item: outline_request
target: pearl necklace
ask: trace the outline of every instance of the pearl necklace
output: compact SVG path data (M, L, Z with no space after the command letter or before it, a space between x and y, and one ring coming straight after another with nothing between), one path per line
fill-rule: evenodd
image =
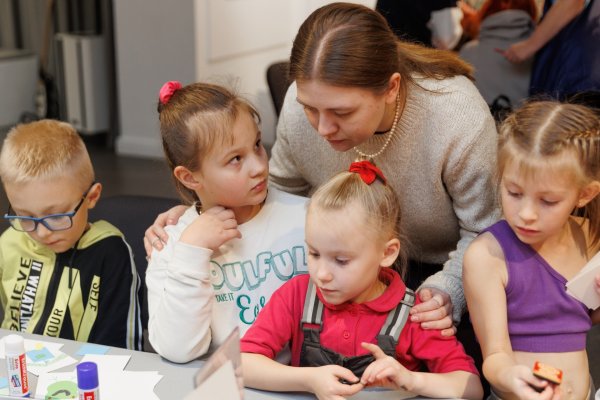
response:
M395 136L397 125L400 115L400 103L399 99L400 95L400 91L398 93L396 101L396 106L394 118L393 123L391 129L387 132L389 135L380 150L373 154L367 154L362 152L358 147L354 147L355 152L364 159L373 161L372 160L384 152L391 141L391 139Z

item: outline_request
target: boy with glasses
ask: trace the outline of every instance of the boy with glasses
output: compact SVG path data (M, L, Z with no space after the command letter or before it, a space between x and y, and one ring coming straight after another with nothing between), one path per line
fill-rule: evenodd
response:
M99 201L102 185L94 181L94 171L84 143L70 124L51 120L44 120L17 126L8 133L0 153L0 177L10 204L4 217L12 226L0 236L0 300L5 313L1 328L132 349L141 349L141 326L138 293L140 281L136 271L131 250L119 230L105 221L88 223L88 211Z

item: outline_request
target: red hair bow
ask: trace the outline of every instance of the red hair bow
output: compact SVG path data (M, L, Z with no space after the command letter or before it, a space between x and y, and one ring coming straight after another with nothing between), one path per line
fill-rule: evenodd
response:
M180 82L178 81L168 81L162 86L159 92L159 101L164 105L168 102L176 90L180 89L182 86Z
M358 173L363 181L370 186L378 177L386 185L386 179L383 174L382 171L369 161L359 161L357 162L353 162L350 166L349 172Z

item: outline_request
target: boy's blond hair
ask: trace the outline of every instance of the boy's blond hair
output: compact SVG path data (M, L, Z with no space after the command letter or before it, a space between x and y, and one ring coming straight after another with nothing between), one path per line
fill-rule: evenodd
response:
M25 124L20 124L11 129L4 141L0 155L0 177L3 184L10 183L23 183L41 179L48 180L65 177L74 182L84 190L95 180L93 167L85 145L76 130L69 123L53 120L42 120Z

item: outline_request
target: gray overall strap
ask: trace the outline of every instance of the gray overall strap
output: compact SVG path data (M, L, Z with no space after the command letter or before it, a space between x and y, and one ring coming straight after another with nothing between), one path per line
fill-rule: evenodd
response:
M415 293L410 289L406 287L405 295L395 309L389 312L386 321L382 327L379 334L381 336L389 336L393 337L396 343L397 343L402 330L404 327L408 318L410 309L411 309L415 302Z
M408 318L410 310L414 304L415 300L415 293L410 289L406 287L405 295L395 309L389 312L386 321L382 327L379 334L385 336L389 336L393 337L396 343ZM317 295L316 286L310 281L306 295L301 324L322 325L323 304L319 299Z
M308 324L317 325L322 326L323 303L319 299L317 295L317 289L313 282L311 281L308 286L308 289L306 294L301 325Z

